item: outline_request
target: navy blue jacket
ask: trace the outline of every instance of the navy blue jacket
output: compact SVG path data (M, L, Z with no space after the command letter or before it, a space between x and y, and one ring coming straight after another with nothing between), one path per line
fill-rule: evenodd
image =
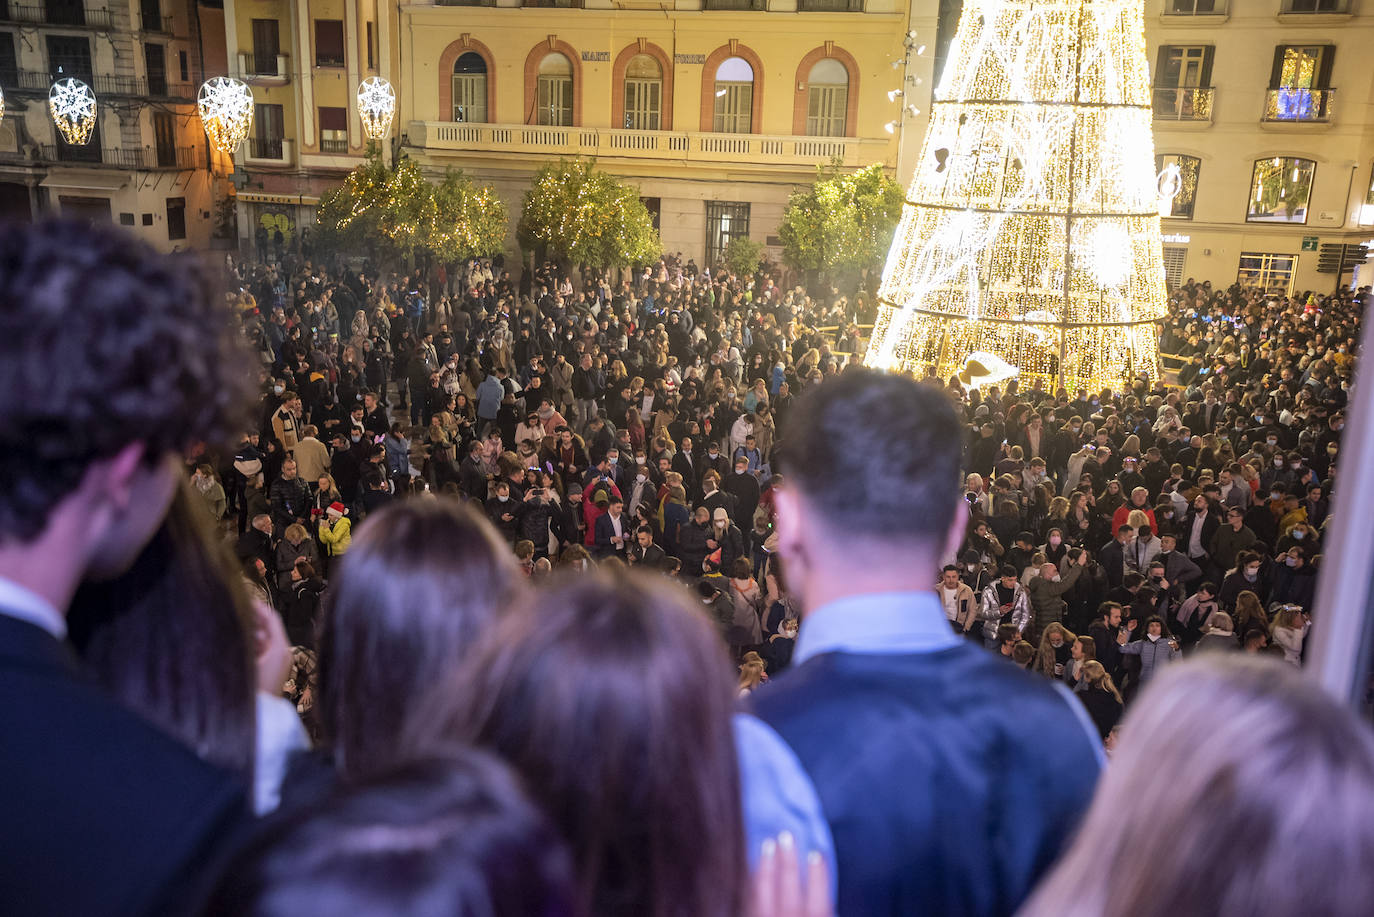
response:
M814 656L751 696L754 712L787 741L815 786L836 845L839 917L911 915L996 917L1013 913L1053 861L1090 802L1099 768L1099 751L1069 696L1056 692L1045 678L1032 675L980 648L964 643L936 651L905 654L830 652Z
M223 851L249 821L244 789L229 775L199 760L192 751L119 705L81 676L66 645L33 625L0 614L0 788L0 912L30 915L177 915L193 909L195 895Z

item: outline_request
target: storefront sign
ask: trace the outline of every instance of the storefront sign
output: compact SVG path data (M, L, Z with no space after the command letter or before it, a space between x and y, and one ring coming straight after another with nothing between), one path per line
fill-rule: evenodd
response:
M1176 234L1163 234L1162 241L1167 244L1186 244L1190 242L1192 238L1188 235Z

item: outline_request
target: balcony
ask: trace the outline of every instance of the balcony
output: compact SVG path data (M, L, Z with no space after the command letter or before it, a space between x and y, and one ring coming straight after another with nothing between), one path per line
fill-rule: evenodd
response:
M251 137L246 142L246 150L245 159L250 164L283 166L290 165L293 161L293 141L282 138L269 138Z
M811 172L816 165L838 159L843 167L858 167L884 160L890 141L870 139L665 131L651 131L442 122L409 122L408 137L411 144L429 151L489 154L498 159L523 154L542 159L550 156L618 158L682 162L706 165L728 165L793 169Z
M710 11L728 11L732 10L751 11L762 11L766 9L766 0L703 0L703 9Z
M853 12L858 13L864 11L864 0L798 0L798 12Z
M173 16L151 15L145 15L141 17L141 24L144 32L159 33L170 35L174 33Z
M168 80L164 77L155 77L151 80L130 76L91 75L73 71L72 75L88 83L98 97L117 96L161 98L192 100L196 98L196 88L190 83ZM0 85L18 92L47 93L55 78L46 71L18 70L0 71Z
M322 154L346 154L349 152L347 139L321 139L319 143L319 149Z
M584 7L584 0L522 0L521 6L528 8L580 9Z
M436 0L436 6L449 6L460 7L464 6L475 7L491 7L495 6L495 0Z
M91 165L124 170L169 170L188 171L199 167L196 147L183 147L160 149L101 148L91 144L81 146L45 145L40 148L40 159L46 162Z
M282 85L289 81L289 56L285 53L260 53L240 51L238 55L238 69L242 79L246 82L267 85Z
M1214 89L1190 87L1186 88L1169 88L1153 88L1153 118L1158 121L1202 122L1210 123L1212 119L1212 108Z
M107 32L113 28L113 15L108 9L98 10L89 10L80 2L49 3L42 5L29 5L0 2L0 22L46 25L66 27L84 27Z
M1267 91L1263 121L1277 123L1327 123L1331 122L1335 89L1280 88Z

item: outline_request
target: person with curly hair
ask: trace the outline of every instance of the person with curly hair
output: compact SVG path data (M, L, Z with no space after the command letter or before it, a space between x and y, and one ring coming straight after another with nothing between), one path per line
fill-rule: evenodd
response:
M163 255L115 227L57 221L0 228L0 441L0 731L7 751L0 758L1 885L6 900L32 914L165 914L185 911L202 874L248 810L243 780L206 761L79 674L67 643L67 610L81 582L110 579L128 569L161 525L184 474L179 456L196 442L225 443L243 429L238 411L248 403L249 374L231 329L228 308L195 260Z

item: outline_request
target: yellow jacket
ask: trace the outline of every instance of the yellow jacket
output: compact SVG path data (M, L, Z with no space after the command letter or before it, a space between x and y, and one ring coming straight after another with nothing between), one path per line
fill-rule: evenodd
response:
M329 556L340 556L346 553L351 543L351 521L345 517L340 517L331 527L326 520L321 520L318 531L320 540Z

